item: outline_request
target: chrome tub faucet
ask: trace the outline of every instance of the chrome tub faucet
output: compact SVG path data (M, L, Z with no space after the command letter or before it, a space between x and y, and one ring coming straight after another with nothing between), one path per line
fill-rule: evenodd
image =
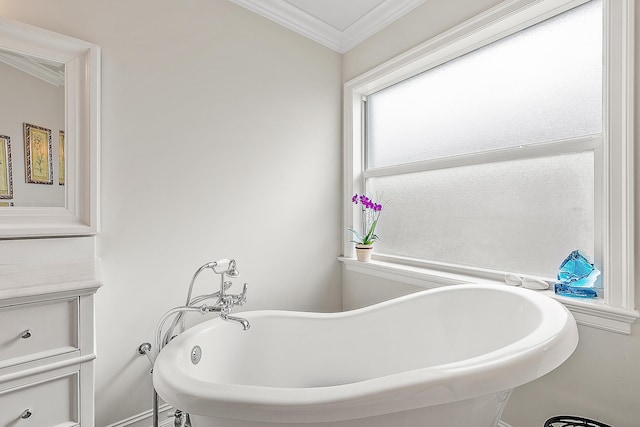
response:
M226 321L238 323L245 331L251 327L247 319L230 315L234 307L243 305L247 298L247 283L244 283L242 292L238 294L227 294L226 291L232 286L232 282L224 279L239 277L235 259L220 259L220 260L208 262L197 269L190 282L185 305L172 308L164 314L158 323L156 330L156 339L155 356L151 356L152 352L151 343L143 343L138 348L139 353L148 357L153 370L155 360L164 346L170 342L175 336L185 330L184 317L186 312L197 312L201 314L212 313L219 313L220 318ZM209 268L216 274L220 275L220 286L218 290L210 294L205 294L192 298L193 286L200 273ZM153 397L153 427L159 427L158 412L159 401L157 393L154 388ZM181 413L179 422L176 415L176 423L187 426L188 414ZM165 322L174 315L174 317L163 338L162 333ZM208 299L216 299L211 305L204 304L197 305ZM178 334L174 334L175 328L180 325Z

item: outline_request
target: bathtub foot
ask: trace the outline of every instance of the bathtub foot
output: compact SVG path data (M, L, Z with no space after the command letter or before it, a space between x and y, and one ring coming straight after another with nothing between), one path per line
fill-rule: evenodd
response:
M191 427L191 423L189 414L178 409L176 409L175 412L169 414L169 417L174 417L174 427Z

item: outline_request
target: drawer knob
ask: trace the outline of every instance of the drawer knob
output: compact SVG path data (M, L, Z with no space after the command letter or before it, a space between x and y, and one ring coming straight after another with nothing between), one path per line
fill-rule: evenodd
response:
M27 409L23 411L20 418L23 419L27 419L31 417L32 415L32 411L29 409Z
M20 335L22 339L27 339L31 337L32 335L32 331L31 329L27 329Z

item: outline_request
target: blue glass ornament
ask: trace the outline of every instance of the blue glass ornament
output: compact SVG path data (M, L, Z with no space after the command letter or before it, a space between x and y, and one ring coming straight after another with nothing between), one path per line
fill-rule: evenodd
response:
M597 297L597 292L595 284L600 272L579 250L575 250L561 263L557 278L558 282L554 285L555 293L559 295L573 297L592 298Z

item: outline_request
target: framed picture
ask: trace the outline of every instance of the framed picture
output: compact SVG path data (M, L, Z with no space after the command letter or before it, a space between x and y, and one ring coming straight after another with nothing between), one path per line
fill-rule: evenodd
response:
M26 123L24 124L25 159L26 183L53 184L52 150L51 135L51 130Z
M12 207L14 206L14 202L12 201L0 201L0 207Z
M13 193L12 170L11 155L11 150L10 137L2 135L0 135L0 199L13 199Z
M65 185L65 134L63 130L60 130L59 133L59 185Z

